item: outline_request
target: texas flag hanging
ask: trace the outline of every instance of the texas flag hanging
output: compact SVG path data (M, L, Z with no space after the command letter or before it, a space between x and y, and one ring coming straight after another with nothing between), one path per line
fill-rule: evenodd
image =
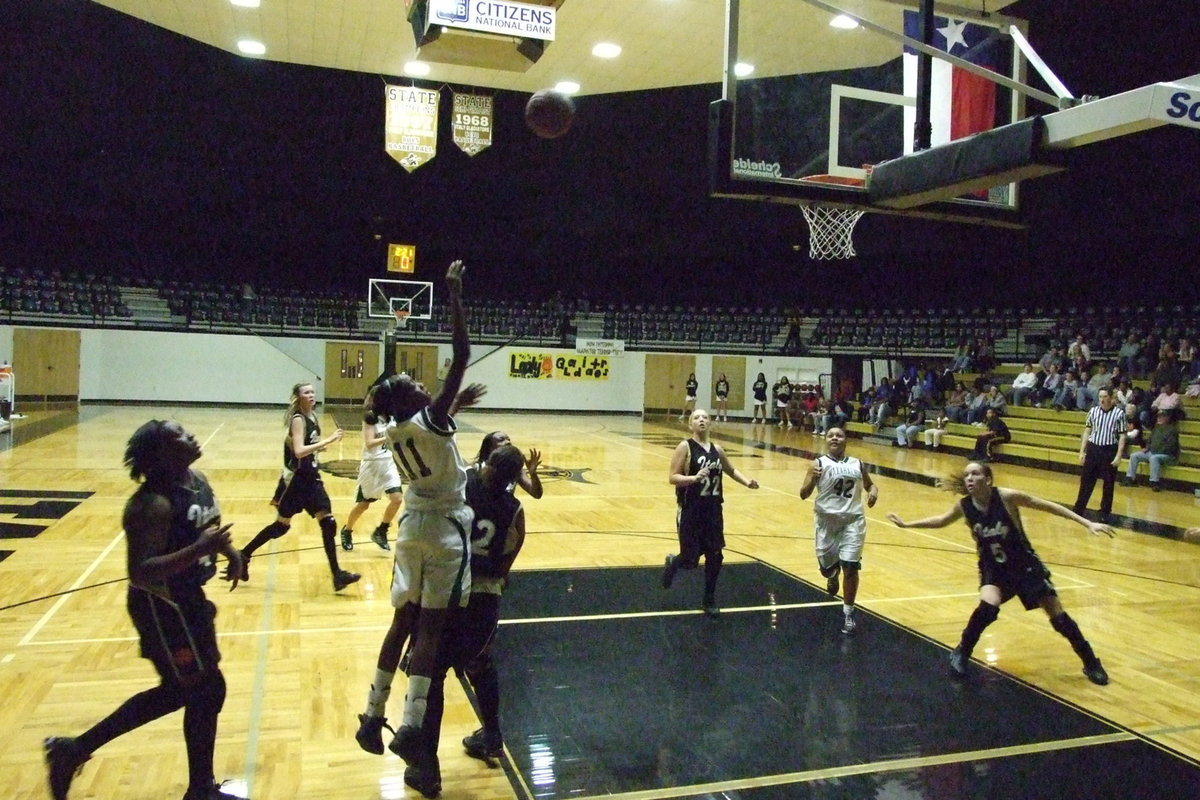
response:
M931 114L932 131L931 144L935 146L996 127L996 84L986 78L974 74L934 57L932 65ZM1010 48L994 28L942 17L935 17L934 41L930 45L950 54L998 73L1006 75ZM904 48L904 94L915 98L917 86L917 51ZM915 107L905 106L905 153L913 152ZM904 11L905 36L921 40L917 12Z

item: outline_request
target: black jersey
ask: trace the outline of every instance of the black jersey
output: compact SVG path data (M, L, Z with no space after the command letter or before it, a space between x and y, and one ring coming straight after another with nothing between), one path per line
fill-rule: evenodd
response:
M766 394L767 390L767 384L765 380L758 380L753 385L753 393L755 401L760 402L765 402L767 398Z
M722 487L723 469L716 445L710 444L707 449L692 438L685 441L689 448L689 458L685 471L685 475L695 475L706 466L710 467L707 477L691 485L676 487L677 501L681 507L690 507L707 504L715 505L723 502Z
M292 446L292 439L289 420L289 429L285 437L283 454L284 466L289 470L298 474L302 473L317 474L317 461L315 452L299 459L295 457ZM314 417L305 416L298 413L292 416L292 420L299 416L305 422L304 445L316 445L321 439L321 433L319 425Z
M165 491L158 488L151 489L144 484L138 489L138 493L161 494L169 501L171 508L171 518L165 547L167 552L175 552L191 545L199 538L201 531L210 526L220 524L221 513L210 485L204 477L195 471L190 471L186 484ZM163 582L173 600L178 603L183 602L188 595L196 595L200 587L216 573L215 561L211 555L206 555L184 570L166 578Z
M686 395L689 397L695 397L698 389L698 381L694 379L689 379L686 383L685 387Z
M467 473L466 502L474 512L471 534L471 575L478 577L503 578L505 571L502 564L505 559L507 540L513 521L521 507L520 503L505 486L497 492L489 490L477 469L469 469Z
M1024 569L1040 562L1020 524L1009 513L997 489L993 488L987 510L982 511L976 507L970 497L964 497L961 501L961 507L976 544L980 566L1007 571Z
M715 393L717 397L727 397L729 390L729 384L727 380L718 380L715 386Z

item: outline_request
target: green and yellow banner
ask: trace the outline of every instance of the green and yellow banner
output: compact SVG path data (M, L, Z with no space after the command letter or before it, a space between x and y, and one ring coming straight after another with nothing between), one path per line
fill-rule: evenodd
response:
M511 353L510 357L509 374L510 378L530 379L608 380L610 359L606 357L575 355L554 355L530 353Z
M436 156L439 91L388 85L385 89L386 106L385 117L385 151L410 173Z
M493 133L493 98L489 96L475 95L455 92L452 96L452 131L454 143L464 152L473 157L483 150L491 146Z

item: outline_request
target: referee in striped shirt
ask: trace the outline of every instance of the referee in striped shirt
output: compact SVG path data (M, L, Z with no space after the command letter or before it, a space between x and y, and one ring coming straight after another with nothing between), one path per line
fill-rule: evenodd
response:
M1099 519L1105 520L1111 515L1117 467L1124 453L1127 425L1124 411L1115 405L1110 389L1099 389L1098 404L1089 410L1081 440L1079 458L1082 470L1078 495L1073 509L1076 513L1083 516L1097 480L1102 479L1103 485Z

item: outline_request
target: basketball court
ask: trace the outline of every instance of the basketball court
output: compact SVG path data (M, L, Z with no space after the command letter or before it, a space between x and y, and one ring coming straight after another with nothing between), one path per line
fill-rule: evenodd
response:
M714 433L743 472L763 484L756 493L731 485L725 507L727 546L716 621L700 614L701 575L682 572L667 593L658 585L663 556L676 549L674 497L666 479L671 450L686 433L680 423L622 415L460 414L459 448L469 455L487 430L506 429L520 447L542 450L545 498L524 500L530 534L506 596L499 642L507 755L494 770L463 755L457 742L479 726L466 694L451 684L442 740L443 797L995 797L1183 797L1200 789L1200 701L1196 700L1200 548L1172 538L1194 502L1180 493L1118 492L1115 509L1123 523L1112 541L1040 513L1025 516L1030 537L1051 570L1064 603L1102 657L1113 681L1103 688L1088 683L1069 647L1043 617L1009 603L979 645L970 681L951 679L944 659L977 601L974 553L965 527L920 532L895 530L884 517L938 513L954 500L931 486L931 477L961 467L960 457L851 442L849 451L874 467L881 500L869 515L857 637L839 633L840 602L825 595L812 553L811 506L796 494L819 440L806 432L724 423ZM197 465L208 475L239 544L273 518L268 501L278 474L278 409L87 406L79 412L31 411L0 456L4 542L0 672L8 746L0 757L0 774L12 798L46 798L41 739L80 731L155 678L141 658L124 611L125 566L118 515L133 486L119 464L127 435L148 417L174 417L195 433L206 453ZM360 752L352 738L391 610L388 603L391 557L366 540L377 512L370 510L342 566L364 574L361 583L334 594L315 523L298 516L292 532L258 554L252 580L231 593L211 582L230 692L220 723L216 772L251 798L415 797L402 786L403 762ZM182 795L186 773L178 717L169 717L109 744L90 761L72 786L72 798ZM325 454L325 480L340 520L352 505L359 444L349 436ZM1074 497L1075 477L997 465L998 481L1063 503ZM358 413L348 408L323 411L322 426L354 430Z

